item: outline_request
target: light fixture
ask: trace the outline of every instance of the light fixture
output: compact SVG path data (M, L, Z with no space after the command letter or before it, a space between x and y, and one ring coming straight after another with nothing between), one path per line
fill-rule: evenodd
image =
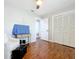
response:
M42 4L42 0L36 0L36 4L40 6Z
M43 1L41 0L36 0L36 9L40 9L39 8Z

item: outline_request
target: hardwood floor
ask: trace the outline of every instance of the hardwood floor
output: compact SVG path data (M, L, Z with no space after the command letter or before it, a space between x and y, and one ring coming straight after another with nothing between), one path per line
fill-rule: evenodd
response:
M73 48L67 47L60 44L48 42L43 40L37 40L37 42L29 44L31 45L29 47L28 45L27 52L23 58L24 59L75 59L75 49Z

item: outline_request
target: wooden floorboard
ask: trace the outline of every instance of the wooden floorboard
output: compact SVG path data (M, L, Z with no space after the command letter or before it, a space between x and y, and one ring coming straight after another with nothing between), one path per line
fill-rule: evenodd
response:
M75 59L75 49L73 48L67 47L60 44L48 42L43 40L38 40L35 42L30 44L30 46L28 46L27 51L27 52L23 58L24 59Z

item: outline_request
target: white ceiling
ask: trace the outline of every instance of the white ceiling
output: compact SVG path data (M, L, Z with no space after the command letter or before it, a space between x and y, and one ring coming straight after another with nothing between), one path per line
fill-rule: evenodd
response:
M34 10L33 14L34 12L36 15L43 16L49 14L53 13L51 14L53 14L61 12L70 10L75 8L75 0L43 0L43 4L41 6L37 11L36 7L35 0L3 0L6 2L3 4L8 5L16 6L18 8L28 11L32 12L30 11L33 10Z

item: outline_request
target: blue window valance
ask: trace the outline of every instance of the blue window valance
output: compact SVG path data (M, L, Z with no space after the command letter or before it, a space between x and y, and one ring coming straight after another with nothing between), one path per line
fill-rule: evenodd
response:
M29 25L26 25L14 24L12 32L13 36L14 35L26 34L30 34L30 32Z

